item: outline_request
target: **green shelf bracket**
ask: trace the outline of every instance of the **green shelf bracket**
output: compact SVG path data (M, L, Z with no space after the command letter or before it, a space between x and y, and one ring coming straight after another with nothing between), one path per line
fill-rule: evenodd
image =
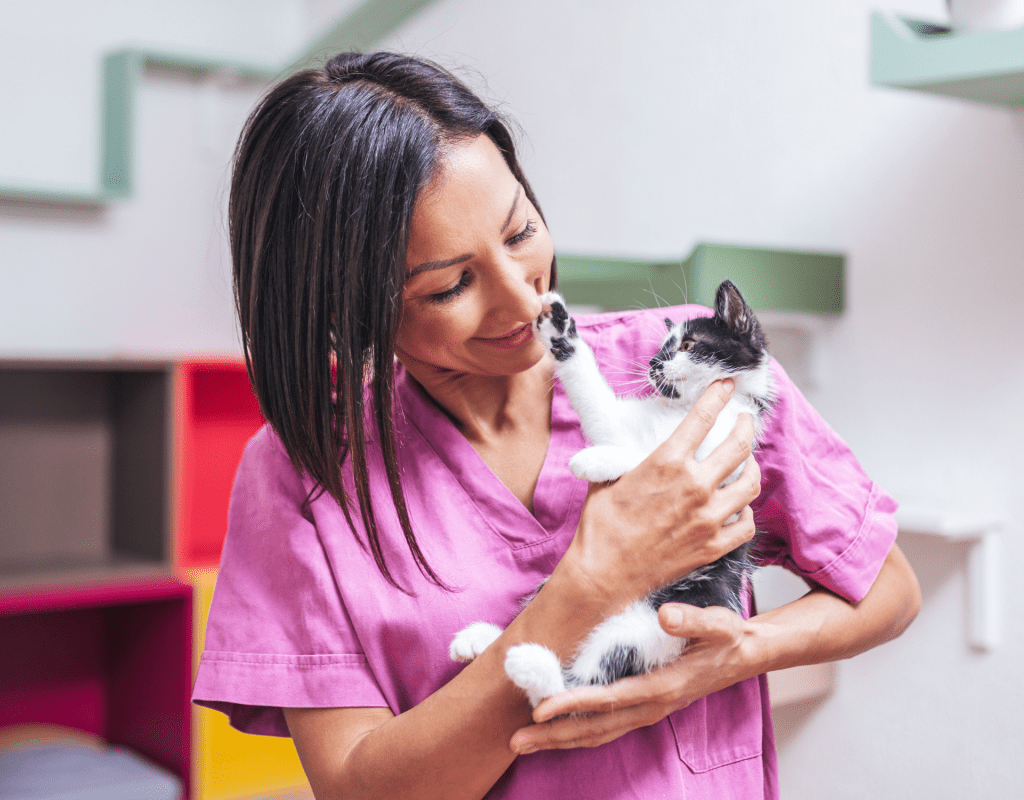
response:
M871 18L871 80L874 85L915 90L978 102L1014 107L1024 107L1024 29L1000 31L954 31L947 26L875 12Z
M674 262L614 259L558 254L559 288L572 304L594 306L609 310L619 310L691 303L712 307L718 285L727 278L734 282L753 309L760 311L837 314L845 308L844 272L846 258L840 254L744 247L718 244L701 243L683 260Z
M330 54L351 48L370 48L434 0L364 0L297 54L278 64L263 64L189 54L129 48L114 51L104 57L102 67L102 112L100 176L99 187L92 191L68 190L0 185L0 200L55 205L100 205L132 197L135 187L134 164L138 91L147 69L157 69L200 77L215 74L230 74L240 81L261 84L281 79L299 70L323 61Z

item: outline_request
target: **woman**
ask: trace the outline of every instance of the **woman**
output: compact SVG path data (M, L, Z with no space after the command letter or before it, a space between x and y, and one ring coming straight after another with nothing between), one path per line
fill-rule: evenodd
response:
M229 208L236 295L251 379L269 425L249 443L235 482L229 525L194 699L226 712L243 731L292 736L317 798L778 797L765 670L848 657L898 635L915 616L919 599L914 575L894 544L893 501L862 474L855 460L778 369L779 401L755 463L751 455L752 425L744 418L724 444L698 465L692 455L730 394L728 382L712 386L665 446L613 485L589 488L564 466L583 441L578 422L529 328L556 276L552 241L503 122L452 76L427 63L391 54L344 54L280 84L254 111L239 142ZM594 625L640 595L724 554L754 535L754 502L766 558L789 566L815 587L799 602L748 620L724 609L665 605L659 618L666 631L691 640L681 660L660 672L550 697L534 711L503 673L503 653L516 642L538 642L566 658ZM663 314L636 312L578 319L580 330L611 373L655 352ZM446 646L455 632L478 618L506 628L499 640L465 668L449 661ZM520 613L518 602L550 573L545 589ZM746 459L742 478L723 489L718 483Z

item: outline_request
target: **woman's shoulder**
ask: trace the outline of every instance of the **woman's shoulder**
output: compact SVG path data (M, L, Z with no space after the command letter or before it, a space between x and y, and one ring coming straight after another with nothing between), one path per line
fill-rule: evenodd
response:
M602 312L581 311L573 314L577 327L596 332L621 329L625 330L649 328L653 325L664 331L664 321L667 317L675 322L702 316L710 316L714 311L698 304L684 304L672 306Z
M666 335L666 318L674 323L701 316L708 316L713 313L710 309L697 305L685 305L595 313L573 313L579 333L591 347L600 361L625 362L643 358L645 363L659 348Z

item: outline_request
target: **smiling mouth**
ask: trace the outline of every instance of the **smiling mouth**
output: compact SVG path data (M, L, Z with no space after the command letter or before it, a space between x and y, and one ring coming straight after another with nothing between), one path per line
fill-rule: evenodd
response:
M490 338L482 337L478 337L479 341L498 347L505 348L513 348L521 346L533 338L533 332L530 323L526 323L521 327L503 336Z

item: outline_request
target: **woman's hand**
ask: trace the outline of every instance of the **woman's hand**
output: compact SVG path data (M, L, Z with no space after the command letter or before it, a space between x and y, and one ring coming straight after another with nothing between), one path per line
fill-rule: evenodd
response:
M671 664L647 674L623 679L608 686L591 686L574 689L547 698L534 711L535 724L519 730L511 739L510 746L517 753L524 754L541 750L597 746L613 740L633 729L653 724L674 711L685 707L697 699L759 673L760 667L752 663L744 645L748 623L730 609L714 607L704 609L678 604L666 604L659 612L659 621L666 632L690 640L681 657Z
M551 580L558 580L560 572L588 595L609 604L609 613L617 602L621 606L721 557L753 537L754 527L748 505L760 492L760 470L751 455L754 431L752 420L742 414L728 437L704 461L697 462L694 456L734 391L731 379L713 383L693 407L673 434L639 465L612 484L592 485L575 538ZM740 478L722 488L721 482L746 460L746 465ZM737 521L724 525L733 514L741 514Z
M715 607L704 609L666 603L659 611L659 621L665 632L691 639L678 661L646 675L622 679L607 687L580 687L545 699L533 712L535 724L519 729L510 740L510 748L519 754L544 749L598 746L638 727L648 725L710 693L766 671L848 658L900 636L920 609L921 595L914 572L898 547L894 544L865 598L854 604L816 585L803 598L745 621L730 610ZM567 714L590 714L583 717L560 717Z

